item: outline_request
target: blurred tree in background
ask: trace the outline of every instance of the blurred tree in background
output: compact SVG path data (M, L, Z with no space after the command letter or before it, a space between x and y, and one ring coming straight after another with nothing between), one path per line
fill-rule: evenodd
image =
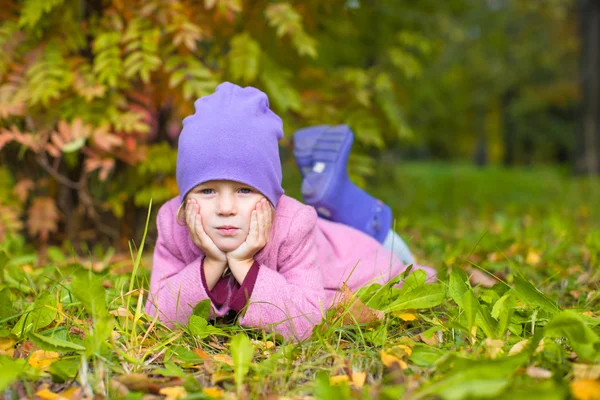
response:
M353 155L351 169L357 180L370 175L380 155L445 159L474 159L479 163L571 162L579 101L577 7L572 0L460 0L342 0L323 1L160 0L138 1L106 0L17 0L5 3L0 14L0 238L7 234L23 230L43 244L49 240L96 241L125 245L143 221L150 198L156 206L178 193L174 176L177 138L183 118L193 112L194 99L212 92L219 82L227 80L260 88L268 94L274 111L283 117L287 135L282 145L289 147L291 133L298 127L314 124L348 123L356 133L357 150Z

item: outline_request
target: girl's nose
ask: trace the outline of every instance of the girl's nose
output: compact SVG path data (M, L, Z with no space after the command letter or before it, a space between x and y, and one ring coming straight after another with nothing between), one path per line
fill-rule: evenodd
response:
M231 196L227 195L221 195L223 196L219 196L219 214L224 215L234 215L236 211L235 199Z

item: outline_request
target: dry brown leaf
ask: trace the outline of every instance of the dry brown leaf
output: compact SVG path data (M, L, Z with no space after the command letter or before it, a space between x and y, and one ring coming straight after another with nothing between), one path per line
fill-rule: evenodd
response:
M587 364L573 363L573 375L576 380L600 380L600 364Z
M43 241L47 241L49 233L56 231L59 218L59 213L53 198L47 197L38 197L33 199L32 204L28 211L27 225L29 233L33 236L39 235Z
M600 381L587 379L582 379L580 380L576 380L570 383L571 392L574 398L578 400L600 400Z
M233 366L233 360L230 355L224 354L218 354L213 356L213 359L218 362L224 363L230 366Z
M159 394L160 387L157 383L150 379L147 375L139 373L132 373L130 374L122 375L117 378L116 379L125 386L131 391L148 392L156 394Z
M494 286L497 282L497 280L488 274L478 269L471 269L469 272L470 275L469 278L471 285L480 285L484 287L490 287Z
M383 312L366 306L361 300L357 298L347 285L343 284L342 288L339 291L334 302L335 315L334 320L341 316L342 318L342 325L353 325L357 323L362 324L374 323L382 320L384 316Z
M533 378L542 379L548 379L552 377L553 373L549 370L533 366L529 366L526 370L527 375Z
M486 351L488 355L491 359L495 359L498 355L503 353L502 346L503 348L504 342L501 340L496 340L488 338L485 341L485 345Z
M47 370L51 364L60 359L60 355L56 352L51 351L37 350L32 353L28 361L29 365L36 369Z
M197 354L200 358L204 360L205 359L209 359L210 357L210 355L203 350L199 348L195 348L194 350L193 348L193 352Z

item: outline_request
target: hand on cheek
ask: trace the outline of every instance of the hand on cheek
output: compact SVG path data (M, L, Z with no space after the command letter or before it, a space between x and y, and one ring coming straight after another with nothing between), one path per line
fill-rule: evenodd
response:
M234 269L244 267L250 268L254 262L254 255L266 245L269 240L272 223L272 210L266 199L262 199L256 205L251 215L249 229L246 239L238 248L226 254L228 263L230 268L235 275Z

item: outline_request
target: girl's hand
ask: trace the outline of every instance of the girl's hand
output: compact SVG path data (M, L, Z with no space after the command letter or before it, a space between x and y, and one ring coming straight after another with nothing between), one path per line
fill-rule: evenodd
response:
M246 265L250 267L254 261L255 254L263 248L269 240L272 223L272 210L266 199L262 199L256 205L251 216L249 231L245 241L236 249L226 254L229 267L233 270L238 265Z
M220 250L204 230L200 213L200 206L195 200L190 199L186 205L185 211L186 221L193 243L200 248L205 254L207 259L214 262L223 263L223 267L227 261L226 254Z

